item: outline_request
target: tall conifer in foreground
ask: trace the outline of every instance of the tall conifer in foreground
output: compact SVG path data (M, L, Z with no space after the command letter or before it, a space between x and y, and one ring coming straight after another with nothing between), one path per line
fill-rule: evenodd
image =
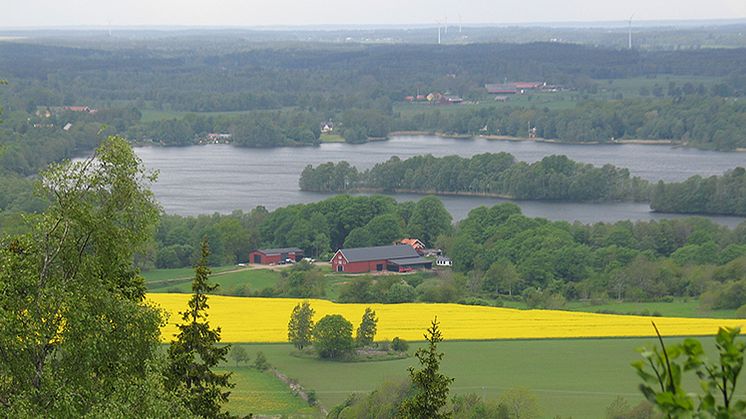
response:
M221 361L225 361L231 345L219 346L220 338L220 328L211 329L207 320L207 294L218 287L208 282L211 271L207 266L207 259L209 255L209 245L204 239L201 246L201 257L195 268L195 277L192 284L192 296L189 302L187 311L181 313L184 323L177 325L179 333L169 348L169 367L167 373L167 382L169 387L182 393L186 399L186 404L195 415L208 418L226 418L231 416L221 410L221 404L228 400L230 392L225 390L234 386L229 380L231 373L219 374L212 371Z
M442 411L448 401L449 385L455 380L439 372L440 364L444 354L437 351L437 344L443 340L436 317L424 336L428 345L417 350L415 354L422 366L422 370L416 370L411 366L409 370L415 393L413 396L403 401L399 416L414 419L430 419L447 418L451 416L449 412Z

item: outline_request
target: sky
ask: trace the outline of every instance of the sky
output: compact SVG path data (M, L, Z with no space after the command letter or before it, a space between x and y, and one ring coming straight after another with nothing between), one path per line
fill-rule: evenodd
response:
M624 21L634 14L636 20L746 19L746 0L543 0L291 0L42 0L0 0L0 29L27 27L92 26L232 26L249 27L264 26L339 25L410 25L435 25L438 20L456 24L460 21L464 24L514 24L519 23Z

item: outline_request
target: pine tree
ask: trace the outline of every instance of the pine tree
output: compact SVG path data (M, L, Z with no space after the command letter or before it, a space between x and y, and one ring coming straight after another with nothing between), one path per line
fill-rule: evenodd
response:
M184 323L177 325L179 332L176 341L172 341L169 351L169 364L167 372L167 383L170 388L183 393L186 404L194 415L209 418L226 418L231 416L221 410L221 404L228 400L230 392L225 390L234 386L229 380L231 373L219 374L211 370L225 359L231 345L219 346L220 338L220 328L211 329L207 320L207 294L218 286L209 283L210 270L207 266L207 259L209 255L209 248L206 238L201 244L201 257L195 269L195 277L192 284L192 296L188 305L189 309L181 313Z
M428 347L418 349L415 354L422 366L422 370L416 370L411 366L409 370L415 392L413 396L403 401L401 408L401 417L414 419L433 419L450 417L449 413L440 411L447 403L450 384L454 379L439 373L440 362L445 354L437 351L437 344L443 340L436 316L424 337L428 343Z
M377 331L377 322L378 320L375 315L375 312L369 306L364 313L360 324L356 332L356 343L360 346L367 346L372 344Z
M288 339L297 349L301 350L305 347L311 345L312 341L312 335L314 326L313 317L315 311L310 307L310 303L307 301L297 304L293 310L288 326Z

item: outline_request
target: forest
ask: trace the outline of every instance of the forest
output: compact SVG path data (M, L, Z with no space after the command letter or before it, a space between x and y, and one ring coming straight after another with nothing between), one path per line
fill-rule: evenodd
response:
M419 237L430 246L440 248L454 260L454 272L393 278L359 277L341 288L339 299L346 302L398 302L419 301L493 305L508 301L523 301L530 307L561 308L568 301L584 300L665 301L675 298L699 298L709 308L738 308L746 303L746 282L746 222L731 230L702 218L638 222L597 223L588 225L526 217L514 203L473 209L467 218L452 226L450 216L436 197L427 197L417 202L397 203L387 196L355 197L341 195L313 204L295 205L269 212L260 207L247 213L193 217L163 216L148 251L138 257L138 265L147 269L191 266L201 238L208 237L213 251L210 261L214 266L245 262L248 256L246 249L257 247L300 246L307 254L320 260L330 258L332 252L341 247L386 245L404 236ZM286 284L276 290L253 290L262 295L279 295L308 298L324 296L317 270L301 270L294 282L307 285L303 292Z
M647 201L649 194L649 183L637 177L632 177L627 169L622 169L609 165L598 167L573 161L565 156L553 155L533 163L518 162L512 154L503 153L486 153L467 158L456 156L437 158L430 155L412 157L405 160L394 157L383 163L376 164L372 169L360 172L346 162L322 164L316 167L307 166L302 173L299 182L301 190L320 192L344 192L371 190L388 192L447 193L457 193L506 197L522 200L603 201Z
M538 137L565 142L611 142L621 139L649 139L670 140L700 148L732 150L746 146L744 103L736 100L746 94L746 66L737 50L723 49L664 51L626 50L559 43L436 45L291 44L287 45L259 44L244 48L218 43L221 48L189 50L190 41L154 41L126 49L69 42L58 45L39 43L5 42L0 44L0 72L9 84L0 89L7 119L0 133L0 143L9 148L4 159L20 171L35 167L37 160L55 161L69 153L71 132L75 131L73 148L90 148L99 129L137 141L168 145L195 145L208 133L230 133L237 146L264 147L319 144L319 124L334 120L336 131L352 144L406 129L465 135L497 135L527 137L529 127ZM550 95L548 105L538 96L494 106L483 85L504 80L536 80L559 86L562 92ZM458 95L469 103L451 106L416 106L404 112L399 106L407 96L420 91ZM89 106L97 113L60 112L64 106ZM38 155L27 151L25 144L44 142ZM614 83L632 83L621 91L612 89ZM61 130L69 121L73 125L70 131Z
M643 179L631 176L628 170L610 165L598 167L573 161L562 155L551 155L533 163L518 162L510 153L484 153L467 158L457 156L435 157L431 155L417 156L403 160L395 157L368 170L360 171L345 161L306 167L301 174L299 184L301 190L319 192L358 192L363 191L477 195L495 196L521 200L571 201L576 202L592 201L599 202L632 201L651 202L651 210L668 213L746 215L746 174L741 166L722 175L705 178L694 176L681 183L658 183L654 185Z

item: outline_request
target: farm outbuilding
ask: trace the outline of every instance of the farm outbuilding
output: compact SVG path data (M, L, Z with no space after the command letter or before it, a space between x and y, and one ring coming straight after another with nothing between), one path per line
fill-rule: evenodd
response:
M343 249L337 251L331 261L332 267L335 272L356 273L360 273L382 271L405 272L415 269L432 269L432 261L423 257L410 245L392 245L390 246L383 246Z
M294 262L300 261L304 255L304 251L299 248L292 247L290 248L262 249L253 250L249 255L249 262L255 264L278 264L289 259Z

